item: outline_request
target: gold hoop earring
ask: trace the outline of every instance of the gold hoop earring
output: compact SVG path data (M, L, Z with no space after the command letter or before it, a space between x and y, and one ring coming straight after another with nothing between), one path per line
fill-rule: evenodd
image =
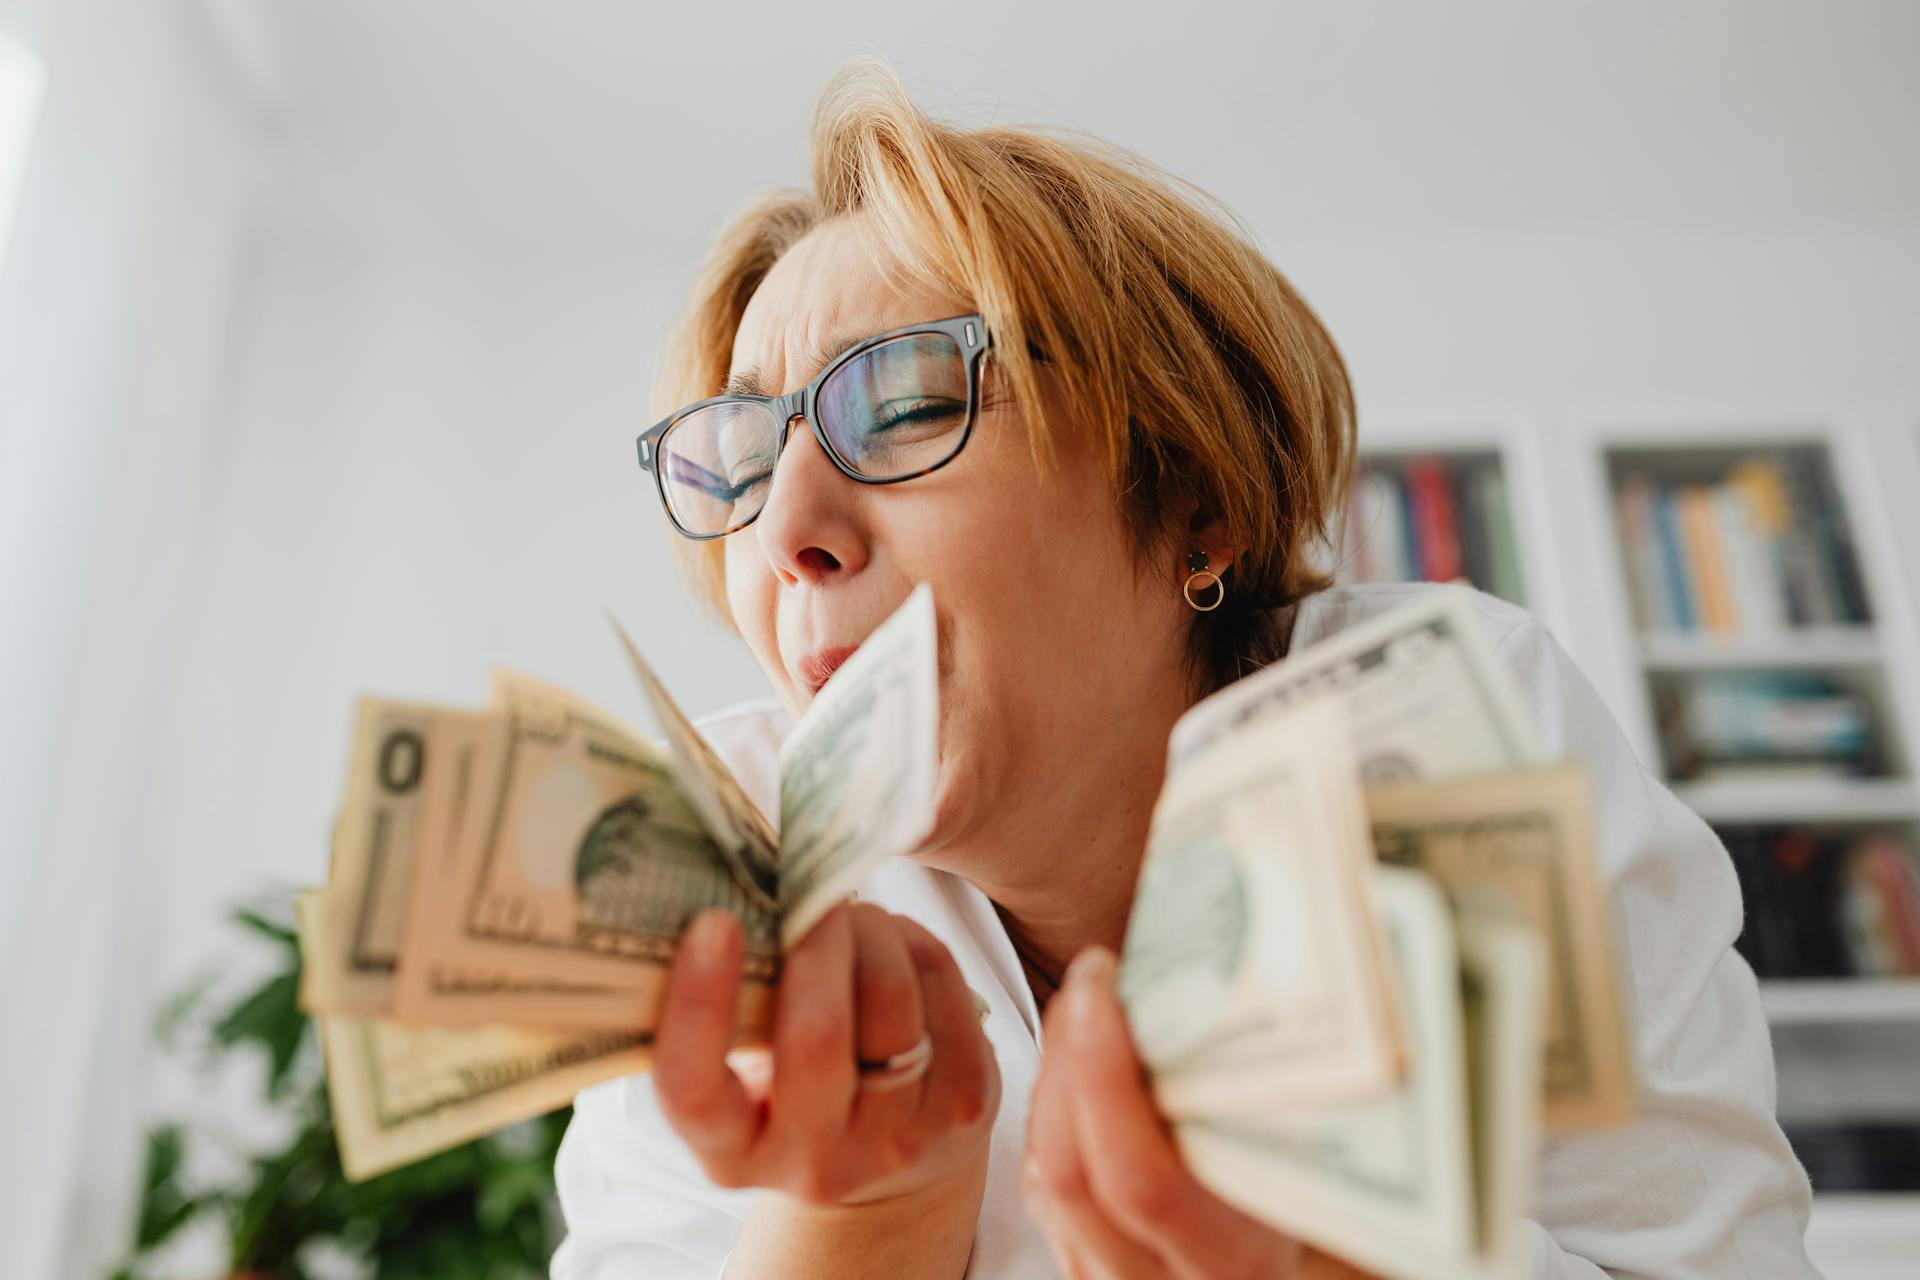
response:
M1188 558L1188 567L1191 571L1183 586L1183 594L1190 607L1196 611L1205 612L1215 610L1224 602L1225 594L1224 582L1219 574L1207 568L1208 558L1205 552L1191 552ZM1211 581L1201 584L1201 591L1210 586L1216 589L1211 603L1201 604L1194 597L1195 583L1204 578Z

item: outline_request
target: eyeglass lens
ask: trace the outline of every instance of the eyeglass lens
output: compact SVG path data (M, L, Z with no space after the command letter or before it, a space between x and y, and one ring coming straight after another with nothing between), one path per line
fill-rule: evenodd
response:
M955 453L964 437L969 405L968 370L959 344L942 333L903 335L859 354L837 368L819 388L815 404L820 428L841 463L862 478L879 481L902 479L938 467ZM732 400L700 409L680 418L660 439L658 464L669 509L683 530L698 535L727 533L749 522L765 503L785 426L767 405Z

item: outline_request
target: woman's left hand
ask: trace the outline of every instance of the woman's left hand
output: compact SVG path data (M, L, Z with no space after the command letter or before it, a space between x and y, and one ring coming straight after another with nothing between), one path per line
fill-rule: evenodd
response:
M1030 1110L1024 1188L1029 1210L1047 1234L1059 1263L1073 1280L1315 1280L1362 1274L1303 1246L1213 1196L1188 1171L1152 1101L1119 1004L1112 991L1116 959L1103 948L1092 948L1077 957L1044 1014L1045 1051Z

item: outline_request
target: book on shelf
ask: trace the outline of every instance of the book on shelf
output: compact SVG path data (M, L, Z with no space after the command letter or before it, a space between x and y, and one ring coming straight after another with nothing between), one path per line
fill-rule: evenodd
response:
M1740 883L1746 923L1736 945L1760 978L1768 979L1920 977L1920 866L1909 843L1889 834L1842 836L1791 828L1745 828L1721 833Z
M1496 461L1422 457L1399 463L1363 462L1356 473L1345 517L1341 578L1348 582L1451 581L1463 579L1490 593L1515 602L1524 602L1519 558L1503 471Z
M1711 672L1660 688L1655 701L1662 750L1670 778L1684 782L1732 780L1767 782L1871 776L1881 769L1867 700L1823 675L1797 672Z
M1419 559L1419 575L1424 580L1446 582L1465 576L1459 525L1459 508L1454 501L1454 488L1448 469L1437 460L1427 459L1408 464L1404 481L1412 508L1415 537L1414 550Z
M1842 512L1811 458L1758 454L1735 462L1718 481L1676 483L1633 469L1620 477L1615 488L1616 517L1622 542L1631 602L1637 625L1644 631L1703 631L1722 634L1779 632L1787 627L1868 623L1870 613L1855 551Z
M1783 1123L1783 1129L1795 1154L1805 1168L1815 1193L1920 1191L1920 1124L1885 1121L1845 1123Z

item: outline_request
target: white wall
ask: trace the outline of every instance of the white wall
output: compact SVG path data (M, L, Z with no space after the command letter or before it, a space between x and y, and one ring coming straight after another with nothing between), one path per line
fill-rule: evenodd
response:
M694 706L708 706L753 688L759 678L737 643L693 618L632 450L638 395L658 318L647 311L655 290L616 263L494 264L361 254L324 244L283 242L250 293L230 435L208 501L210 535L181 660L166 822L156 833L187 873L169 886L168 913L183 966L204 950L208 904L272 881L318 882L345 761L354 693L379 691L478 706L490 665L512 665L566 682L646 722L603 615L613 607Z
M707 709L759 688L745 654L692 614L631 452L658 338L720 210L799 174L806 97L854 35L895 56L926 101L965 113L1065 120L1131 145L1218 190L1323 313L1353 363L1367 432L1477 423L1524 442L1543 609L1612 697L1632 696L1595 526L1560 518L1590 499L1592 426L1748 416L1859 427L1882 545L1920 548L1920 197L1911 140L1920 134L1920 12L1892 5L1276 7L1254 20L1190 14L1176 33L1158 28L1165 6L982 8L968 21L861 1L834 23L780 9L740 44L737 14L555 0L537 12L427 0L262 5L266 50L239 79L284 75L258 180L250 124L180 31L140 3L47 0L38 20L52 78L42 139L60 171L32 174L0 293L0 574L6 712L33 732L7 738L0 778L26 777L0 831L28 833L8 881L39 914L0 919L9 969L72 953L87 1024L65 1022L63 994L30 990L8 1037L0 1274L52 1275L46 1221L110 1222L125 1207L134 1109L149 1103L140 1009L234 943L212 925L222 904L266 886L319 881L356 692L478 701L489 664L515 664L634 710L601 610L618 610L692 708ZM741 69L724 93L701 98L690 53L726 47ZM1920 600L1920 555L1883 567ZM268 188L259 219L246 217L254 180ZM100 1251L103 1228L58 1247ZM63 1150L86 1111L91 1137Z
M0 18L42 58L48 82L0 284L0 869L0 968L7 990L0 1098L0 1274L25 1277L78 1274L120 1243L99 1224L125 1222L137 1065L149 1019L143 974L160 924L142 900L178 872L154 858L155 767L167 745L162 730L175 670L209 427L226 392L223 354L238 265L246 254L251 132L210 71L200 31L156 7L88 0L11 4ZM77 1258L62 1233L72 1214L93 1225Z

